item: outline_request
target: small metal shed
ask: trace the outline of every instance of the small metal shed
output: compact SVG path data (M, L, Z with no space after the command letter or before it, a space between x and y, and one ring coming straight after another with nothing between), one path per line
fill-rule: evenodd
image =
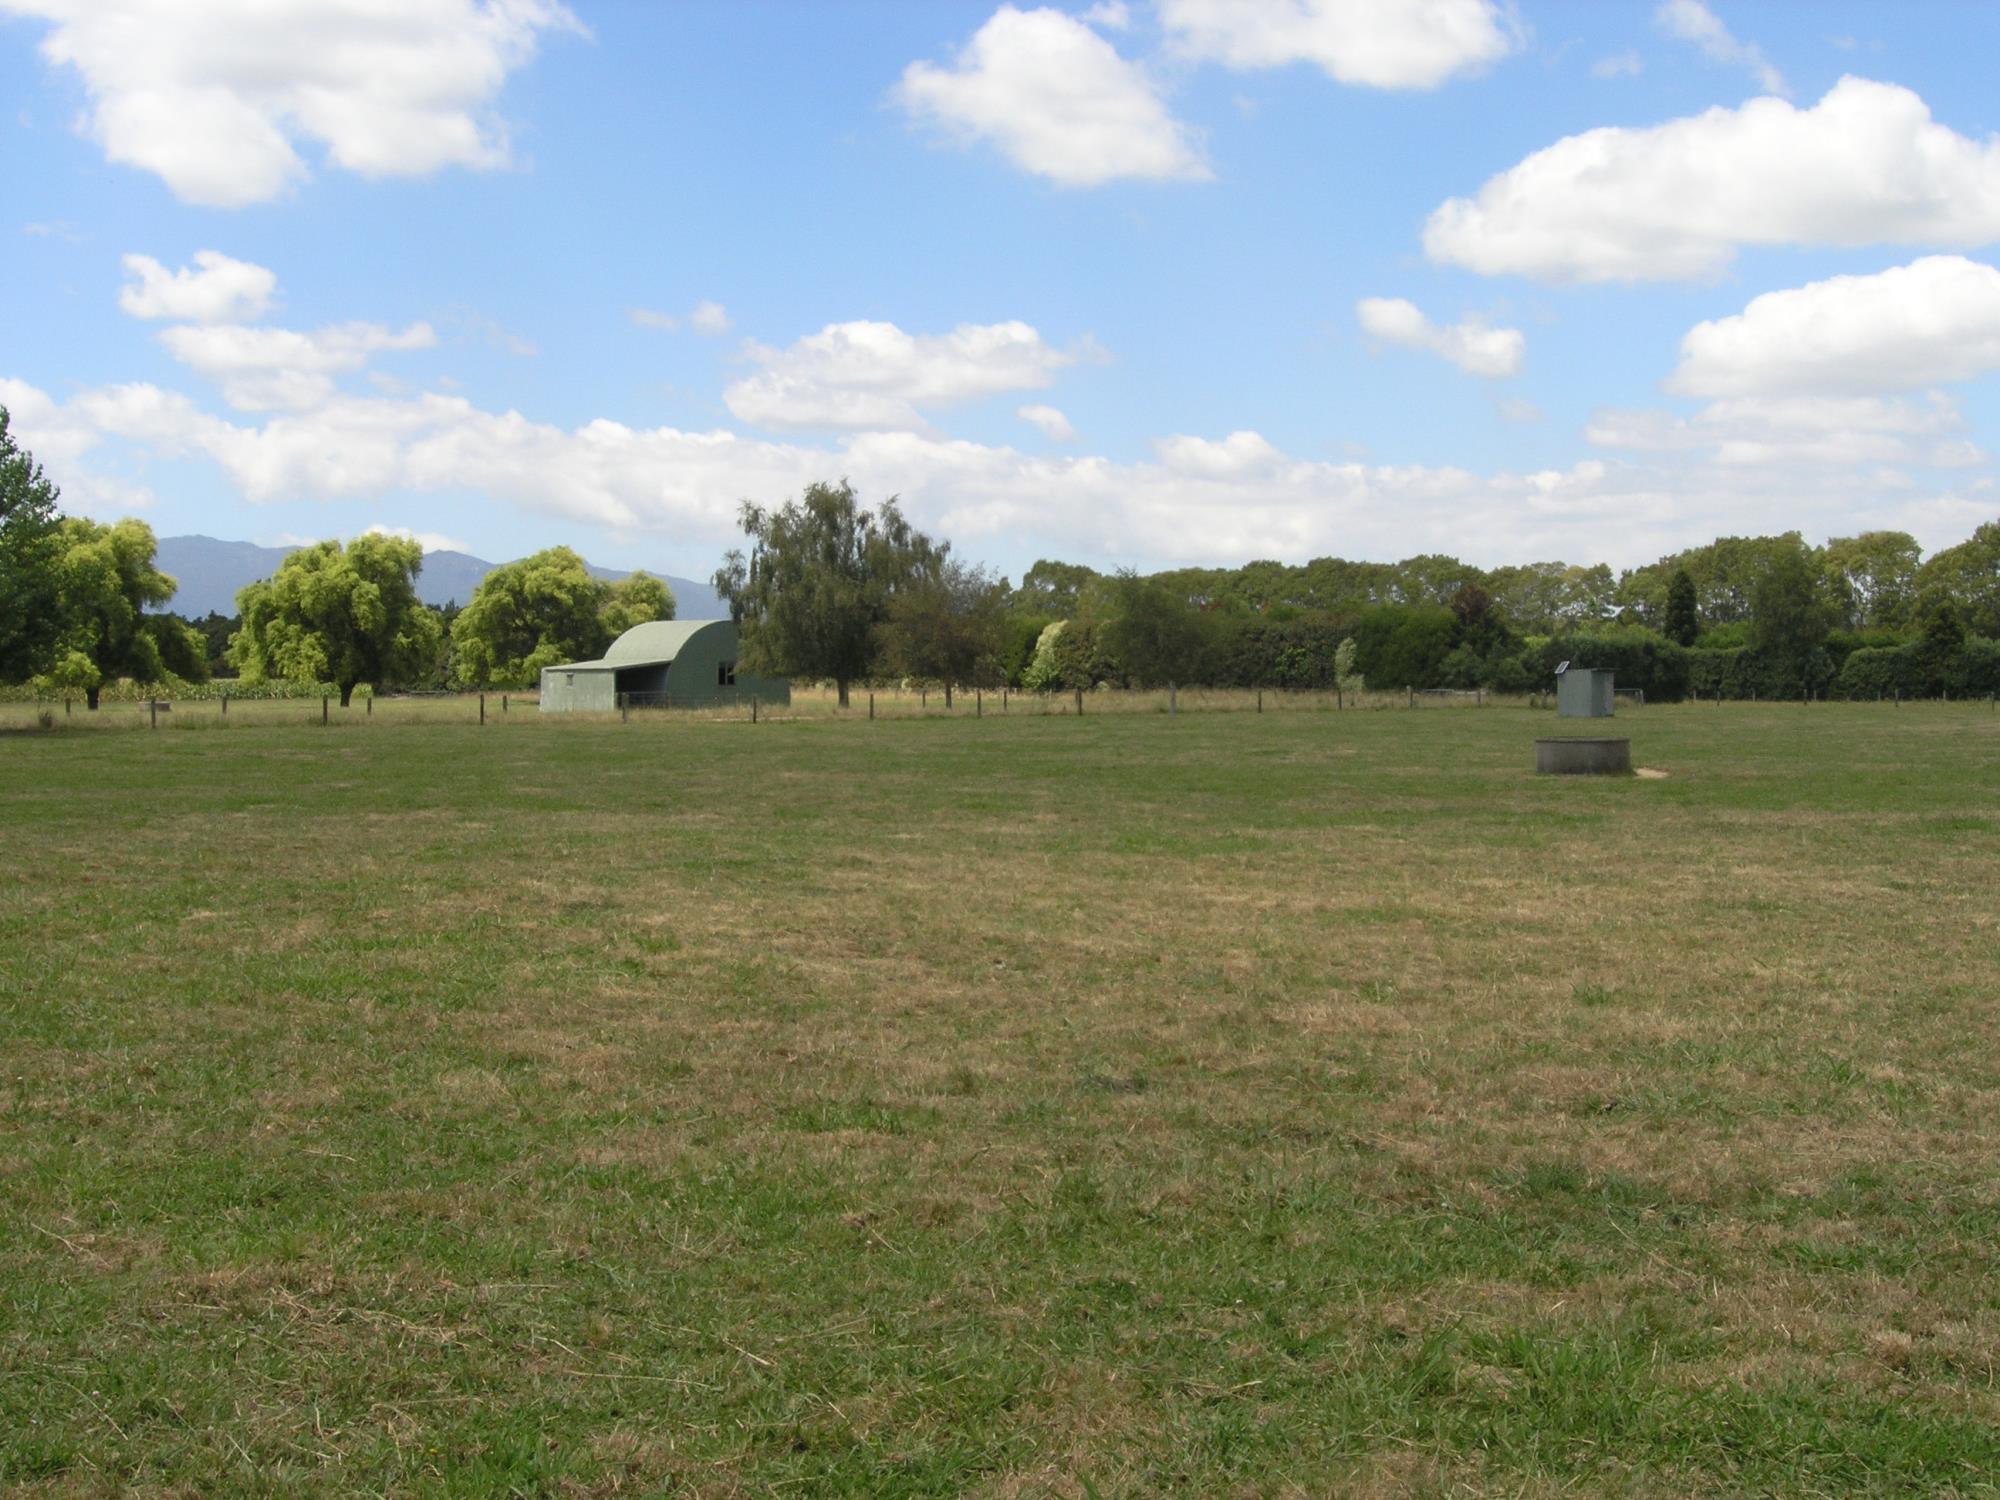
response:
M789 705L788 679L755 677L737 672L738 638L736 623L726 620L650 621L627 630L614 641L601 659L546 667L541 674L539 708L544 712L614 712L624 703L634 707L715 707L755 701L766 706Z
M1560 672L1558 679L1558 717L1592 718L1614 716L1614 673L1608 669L1572 668Z

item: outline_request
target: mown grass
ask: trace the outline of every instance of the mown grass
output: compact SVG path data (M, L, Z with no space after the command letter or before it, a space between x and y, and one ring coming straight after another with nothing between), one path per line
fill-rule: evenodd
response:
M1535 779L1529 741L1553 720L1524 710L740 721L255 723L220 734L0 734L0 1483L29 1494L820 1494L1993 1493L1999 1472L2000 724L1986 706L1696 706L1620 715L1654 781Z

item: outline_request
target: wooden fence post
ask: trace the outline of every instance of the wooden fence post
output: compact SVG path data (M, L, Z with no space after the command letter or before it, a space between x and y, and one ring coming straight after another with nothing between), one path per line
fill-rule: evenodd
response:
M1003 714L1007 713L1009 708L1009 689L1003 685Z
M366 716L372 717L373 691L366 700L365 712Z
M871 690L868 695L868 720L873 721L875 717L875 695Z
M983 690L976 686L975 689L975 718L983 717Z
M484 692L479 694L479 722L482 726L486 721L486 702Z
M1082 716L1084 711L1083 704L1083 691L1080 686L1075 691L1076 707L1078 716Z
M754 694L751 699L752 713L752 720L753 724L758 723L758 699Z
M502 700L502 711L505 715L509 710L509 699L508 695L503 693Z
M1177 685L1170 681L1169 690L1169 708L1170 716L1177 714Z
M228 711L229 695L226 690L221 693L221 713L226 718Z
M1408 697L1407 706L1412 709L1414 708L1414 690L1413 685L1406 685L1406 690Z
M158 701L155 697L149 700L150 727L156 730L157 726Z
M1263 693L1261 688L1258 688L1256 698L1256 712L1260 714L1263 710Z
M65 719L71 717L71 699L66 697L64 701L65 709Z
M327 725L329 721L328 713L329 707L329 696L323 694L322 699L322 723L323 727Z

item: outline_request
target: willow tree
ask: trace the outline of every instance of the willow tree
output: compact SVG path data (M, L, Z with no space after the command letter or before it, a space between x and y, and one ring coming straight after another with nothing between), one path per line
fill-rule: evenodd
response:
M229 655L246 679L282 678L294 681L335 684L345 708L356 685L392 686L424 678L434 671L444 634L438 614L418 600L413 583L422 566L422 547L415 541L371 533L345 545L331 539L289 554L270 578L247 586L236 597L244 624L230 643Z
M451 628L457 678L475 688L532 686L545 666L597 657L615 637L635 624L674 617L675 602L662 581L640 572L616 583L592 577L583 559L569 547L555 547L495 568L484 576Z
M200 635L178 618L147 612L149 607L165 605L175 594L178 582L155 567L156 538L146 523L130 518L109 525L71 516L58 523L55 568L60 636L50 684L69 690L82 689L89 710L98 708L101 684L123 678L154 685L170 675L199 680L207 676L207 647Z
M869 676L878 663L879 635L898 591L934 570L947 550L907 524L892 496L873 513L858 504L853 487L844 479L837 485L814 483L795 501L770 510L745 501L738 517L750 551L731 550L713 580L741 629L741 659L755 673L833 680L841 707L848 705L850 684Z

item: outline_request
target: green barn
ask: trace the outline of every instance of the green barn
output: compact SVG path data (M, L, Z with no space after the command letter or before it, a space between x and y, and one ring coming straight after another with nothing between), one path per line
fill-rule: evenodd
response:
M650 621L620 634L601 659L547 667L541 673L539 708L544 712L613 712L621 706L711 708L755 701L765 706L790 704L789 681L737 674L738 634L734 621L726 620Z

